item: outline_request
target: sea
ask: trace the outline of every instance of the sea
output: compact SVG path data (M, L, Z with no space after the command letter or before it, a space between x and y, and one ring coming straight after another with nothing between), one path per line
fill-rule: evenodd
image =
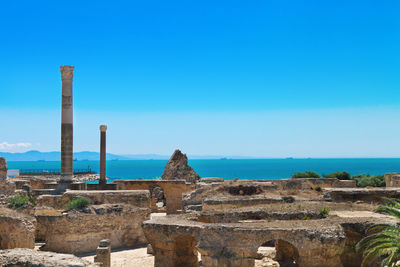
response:
M236 178L241 179L255 180L272 179L280 179L292 177L292 173L308 171L306 170L314 171L320 174L327 174L338 171L348 171L351 175L364 174L376 175L392 172L400 172L400 158L344 158L316 159L312 158L304 159L286 158L288 159L201 159L189 160L189 165L202 177L219 177L229 180ZM120 179L153 179L160 178L168 160L108 160L106 164L106 174L111 180ZM8 161L8 168L24 170L30 169L41 170L59 170L60 166L60 161ZM89 169L97 173L99 172L99 161L74 161L74 170L82 170Z

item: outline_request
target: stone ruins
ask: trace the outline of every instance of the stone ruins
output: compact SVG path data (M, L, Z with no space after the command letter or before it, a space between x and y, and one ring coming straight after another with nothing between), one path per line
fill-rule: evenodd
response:
M384 197L400 198L400 173L385 174L386 188L357 188L354 180L345 181L334 178L305 178L249 181L241 180L224 181L220 178L201 178L188 164L187 156L177 149L166 165L161 179L116 180L108 184L106 174L106 125L100 125L100 175L98 184L81 182L73 175L72 94L72 79L74 66L61 66L62 85L61 174L52 176L30 175L7 178L7 160L0 157L0 266L112 266L113 251L135 247L148 248L148 252L153 254L154 266L161 267L192 266L219 267L282 266L321 267L325 266L342 267L360 266L363 256L355 250L355 244L368 234L367 230L373 225L398 223L392 218L375 212ZM95 254L94 259L89 261L78 258L84 253ZM23 204L11 199L23 199ZM380 266L378 261L370 266Z
M184 154L179 150L175 150L175 151L167 163L163 172L162 177L163 180L184 180L187 182L191 183L195 183L200 177L188 164L188 160L186 154Z

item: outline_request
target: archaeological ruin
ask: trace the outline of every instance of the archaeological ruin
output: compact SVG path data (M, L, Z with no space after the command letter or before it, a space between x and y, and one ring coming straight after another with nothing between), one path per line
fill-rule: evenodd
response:
M0 249L8 249L0 253L0 263L14 261L19 251L13 252L13 248L25 248L31 255L30 261L52 262L45 256L51 252L79 255L83 253L97 253L95 262L82 265L98 264L101 258L105 266L109 266L111 249L150 245L148 250L154 257L154 266L160 267L187 266L301 266L314 267L326 266L351 267L360 266L363 256L355 250L355 244L368 233L368 229L373 225L398 223L392 217L374 212L384 197L400 197L400 188L394 187L390 179L397 179L397 174L387 175L388 188L357 188L353 181L340 181L335 178L327 179L308 178L252 181L238 180L225 181L219 178L200 178L192 182L190 173L189 178L161 180L117 180L111 183L115 190L101 190L84 186L78 190L69 189L60 194L46 194L46 184L38 182L38 178L19 177L6 179L9 184L16 180L15 194L28 194L25 189L30 187L30 195L34 198L35 206L23 212L3 207L0 211ZM68 210L67 204L79 196L90 200L89 205L81 210ZM30 251L37 242L43 243L40 250L50 252ZM160 209L158 205L160 198L165 198L166 209ZM165 216L150 217L153 212L166 212ZM71 255L70 261L85 262ZM182 162L175 165L187 164L183 158ZM180 166L177 171L182 173Z
M95 177L99 183L86 183L73 173L73 153L72 82L74 66L61 66L62 88L61 169L60 175L21 175L13 178L7 177L7 160L0 157L0 266L112 266L112 252L118 249L144 247L152 255L155 267L203 266L208 267L292 266L307 267L351 267L360 266L363 254L355 249L356 243L369 234L368 228L382 223L393 225L398 222L392 217L375 212L384 197L400 198L400 173L385 174L386 188L358 188L354 180L341 180L334 178L292 178L280 180L226 180L217 177L201 178L188 164L188 157L177 149L166 164L161 179L147 180L143 179L106 181L106 125L100 125L100 175ZM96 254L92 262L78 257L86 253ZM379 266L379 261L369 266Z

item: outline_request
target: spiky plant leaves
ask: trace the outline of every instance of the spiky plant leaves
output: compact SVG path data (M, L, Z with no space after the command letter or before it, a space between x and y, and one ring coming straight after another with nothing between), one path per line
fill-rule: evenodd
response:
M363 256L362 267L372 263L377 260L381 259L381 267L391 267L398 266L397 263L400 258L400 224L398 223L394 225L377 225L370 228L367 232L373 232L372 234L360 240L356 246L356 251L363 251ZM400 200L391 198L384 198L385 205L379 208L377 212L385 213L394 217L400 220Z

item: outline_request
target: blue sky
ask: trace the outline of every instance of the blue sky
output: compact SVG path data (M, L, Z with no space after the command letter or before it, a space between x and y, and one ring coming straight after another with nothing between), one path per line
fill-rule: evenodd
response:
M65 64L75 65L74 88L75 151L89 150L98 151L98 124L108 124L108 152L124 154L148 153L171 154L176 147L191 155L239 155L261 157L391 157L399 156L400 108L400 1L288 1L275 1L19 1L3 1L0 10L0 93L0 150L13 152L34 149L45 151L59 150L61 87L59 66Z

